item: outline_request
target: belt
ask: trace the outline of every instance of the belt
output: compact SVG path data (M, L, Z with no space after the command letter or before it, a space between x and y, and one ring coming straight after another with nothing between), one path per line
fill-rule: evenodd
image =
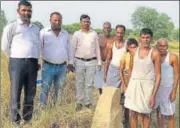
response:
M59 66L66 65L66 62L64 62L60 64L56 64L49 62L45 60L44 61L43 59L44 63L55 66Z
M87 59L83 58L75 57L78 59L82 60L83 61L87 61L96 60L98 58L95 57Z
M107 61L102 61L102 64L105 64L106 62Z
M14 58L10 57L10 59L15 59L28 61L26 60L32 60L37 61L39 59L35 58Z

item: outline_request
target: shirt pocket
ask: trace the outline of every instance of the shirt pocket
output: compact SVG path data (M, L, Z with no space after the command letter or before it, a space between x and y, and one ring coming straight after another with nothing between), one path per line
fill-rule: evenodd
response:
M90 47L92 51L92 52L96 53L96 40L93 36L90 40Z
M46 47L52 44L53 42L53 41L50 37L46 36L45 38L44 36L44 41L43 46Z
M16 30L13 32L16 32L12 34L17 35L25 33L25 31L21 26L17 26Z
M67 37L64 35L62 35L58 40L58 41L62 46L63 47L66 49L68 48L68 37Z

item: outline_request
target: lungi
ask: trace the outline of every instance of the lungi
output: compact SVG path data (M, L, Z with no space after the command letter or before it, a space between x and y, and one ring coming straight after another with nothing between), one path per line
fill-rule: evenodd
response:
M174 115L175 111L175 101L171 102L170 99L170 95L173 89L173 86L167 87L160 86L157 93L155 101L155 105L154 107L156 110L159 106L160 113L163 115L167 116Z
M105 85L106 86L119 88L120 86L121 81L120 80L120 71L119 67L116 67L112 65L109 65L109 67L107 75L107 79Z

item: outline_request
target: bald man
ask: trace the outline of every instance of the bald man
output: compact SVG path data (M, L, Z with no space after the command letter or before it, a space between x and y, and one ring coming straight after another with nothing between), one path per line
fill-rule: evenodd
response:
M167 128L175 128L175 120L174 116L175 112L175 101L177 93L178 84L179 72L178 74L179 68L178 63L178 59L177 55L173 54L168 51L168 41L165 39L159 39L157 42L156 46L161 56L161 79L160 84L156 98L155 108L157 109L158 128L164 128L164 117L168 117L169 127Z

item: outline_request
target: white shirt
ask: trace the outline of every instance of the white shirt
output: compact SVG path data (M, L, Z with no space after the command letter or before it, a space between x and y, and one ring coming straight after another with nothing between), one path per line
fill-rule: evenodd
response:
M100 49L99 45L98 36L96 32L92 30L87 31L89 32L84 32L81 30L77 31L73 34L72 44L73 48L73 57L77 57L87 59L95 57L97 57L98 65L101 65L101 60Z
M39 58L40 54L40 47L39 32L39 28L35 25L30 23L29 27L25 24L19 19L17 19L17 20L9 24L4 28L2 36L1 47L2 51L8 56L14 58ZM15 29L14 31L12 30Z
M49 62L56 64L60 64L68 60L69 65L70 64L73 64L72 50L71 41L70 41L68 32L61 28L61 31L57 37L54 32L51 29L51 27L47 27L47 28L42 29L40 33L41 47L42 51L42 55L43 59Z

